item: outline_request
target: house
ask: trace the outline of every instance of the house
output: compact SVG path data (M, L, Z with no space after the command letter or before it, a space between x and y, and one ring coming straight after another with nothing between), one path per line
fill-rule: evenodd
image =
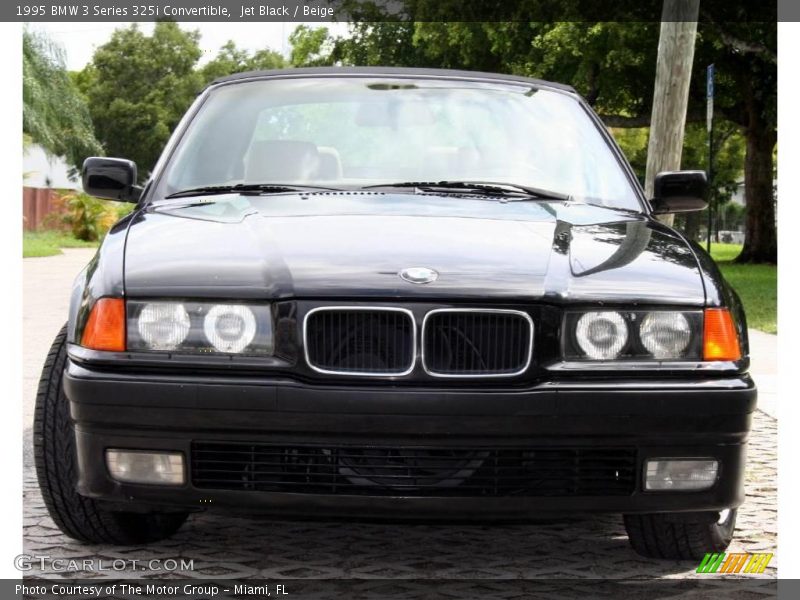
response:
M28 230L35 230L41 227L46 217L56 209L55 200L57 196L56 190L82 190L79 178L70 179L70 167L61 157L50 157L39 145L31 144L24 149L23 156L23 203L22 207L23 221L23 229Z

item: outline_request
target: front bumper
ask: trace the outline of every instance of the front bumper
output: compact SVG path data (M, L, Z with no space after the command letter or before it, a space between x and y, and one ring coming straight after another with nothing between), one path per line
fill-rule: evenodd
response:
M521 389L420 388L385 385L314 385L287 379L233 376L163 375L95 370L69 361L64 384L76 430L79 467L78 492L128 510L239 508L289 516L318 516L351 518L528 519L547 513L603 512L682 512L713 511L738 506L744 499L743 480L746 443L757 393L749 376L692 380L600 380L575 383L544 383ZM196 488L190 471L185 485L172 487L121 483L111 478L103 461L106 448L180 451L192 465L193 441L268 444L414 448L515 447L560 448L623 447L635 449L635 482L625 495L471 496L448 495L419 497L409 494L294 493L267 491ZM657 457L712 457L720 461L719 478L710 490L699 492L643 492L642 480L644 460Z

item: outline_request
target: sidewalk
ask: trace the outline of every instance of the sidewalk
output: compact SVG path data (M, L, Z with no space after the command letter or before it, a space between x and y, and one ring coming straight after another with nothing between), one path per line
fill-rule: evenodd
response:
M757 330L749 329L749 335L751 362L751 373L758 389L758 408L771 417L777 419L777 397L778 393L777 372L777 335L768 334Z

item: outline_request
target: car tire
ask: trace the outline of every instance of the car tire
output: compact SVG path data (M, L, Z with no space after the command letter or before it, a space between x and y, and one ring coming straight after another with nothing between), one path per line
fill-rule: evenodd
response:
M624 520L630 543L636 552L644 557L685 560L700 560L708 553L725 551L733 538L737 512L735 508L720 512L694 513L641 514L625 515Z
M136 513L110 510L97 501L77 493L77 461L74 429L70 418L69 403L63 390L63 376L66 364L66 325L55 339L47 356L40 378L36 401L33 434L33 446L38 483L48 512L59 529L68 536L83 542L125 545L154 542L168 537L175 533L187 518L188 513Z

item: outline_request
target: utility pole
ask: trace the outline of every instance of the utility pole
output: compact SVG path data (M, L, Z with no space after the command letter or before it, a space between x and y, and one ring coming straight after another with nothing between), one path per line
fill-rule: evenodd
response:
M657 172L679 170L681 166L681 158L697 27L700 0L664 0L658 50L656 73L649 137L645 183L645 191L649 199L653 197L653 183ZM673 222L673 215L664 215L659 218L670 226Z

